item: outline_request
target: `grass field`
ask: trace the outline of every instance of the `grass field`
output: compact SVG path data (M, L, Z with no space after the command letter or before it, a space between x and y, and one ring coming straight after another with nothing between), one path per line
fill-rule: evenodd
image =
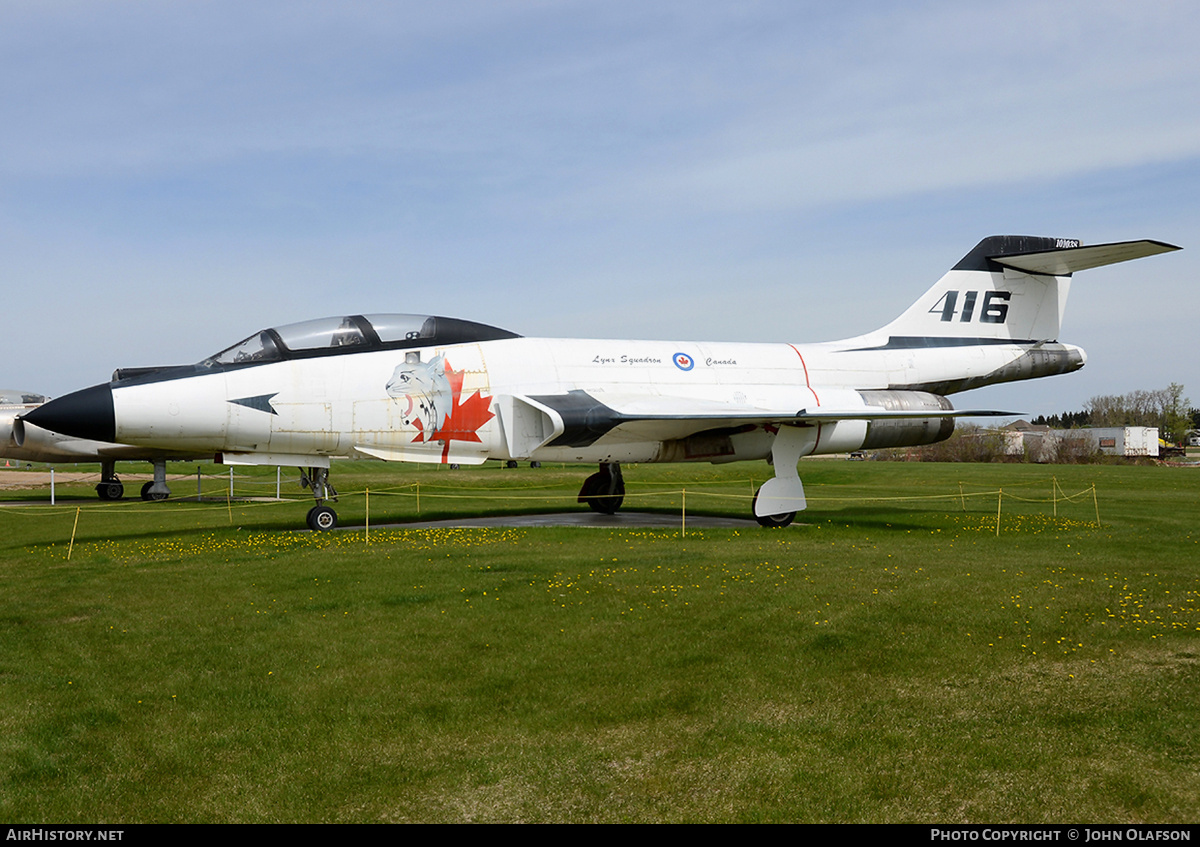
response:
M364 463L334 466L344 532L299 532L307 506L294 483L284 485L293 503L222 501L228 483L207 479L205 502L99 504L87 485L59 486L53 509L42 491L20 494L29 504L0 509L0 819L11 822L532 821L682 821L1195 822L1200 806L1200 470L1158 467L899 464L816 460L801 464L811 508L789 529L463 529L383 528L419 517L568 509L587 467L443 470ZM709 514L747 515L751 493L769 471L762 465L627 467L628 507L681 515ZM274 495L274 472L237 481L236 495ZM177 495L195 494L195 479L172 483Z

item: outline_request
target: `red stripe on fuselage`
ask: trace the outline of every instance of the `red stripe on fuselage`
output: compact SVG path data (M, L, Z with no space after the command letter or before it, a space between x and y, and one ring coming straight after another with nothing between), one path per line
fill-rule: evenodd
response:
M807 366L800 351L793 345L789 344L788 346L792 348L799 358L805 375L806 386L816 401L818 408L821 404L817 394L810 384L809 375L807 370Z
M806 386L814 398L819 408L820 404L819 396L811 386L806 364L800 351L793 345L790 342L788 346L792 348L799 358L805 375ZM819 421L817 424L817 436L811 453L815 454L819 447L822 433L822 425Z

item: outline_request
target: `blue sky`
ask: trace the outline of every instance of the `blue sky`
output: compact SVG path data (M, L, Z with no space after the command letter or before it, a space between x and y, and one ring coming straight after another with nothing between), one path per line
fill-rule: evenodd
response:
M1078 374L960 394L955 402L1045 413L1081 408L1091 396L1182 383L1199 406L1200 230L1200 6L1189 2L773 2L296 2L0 2L0 246L5 354L0 386L58 394L106 380L115 367L194 362L265 326L333 314L397 311L462 316L532 335L814 342L863 333L892 319L986 234L1019 233L1108 241L1150 237L1182 245L1184 252L1078 274L1061 339L1085 347L1090 363Z

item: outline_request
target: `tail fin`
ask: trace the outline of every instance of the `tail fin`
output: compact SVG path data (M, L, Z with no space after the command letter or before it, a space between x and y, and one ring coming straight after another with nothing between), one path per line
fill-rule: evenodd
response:
M1057 341L1073 272L1181 249L1162 242L1146 240L1084 246L1077 240L1030 236L992 236L985 238L903 314L880 331L895 339L956 338L967 344L1010 341L1021 343Z

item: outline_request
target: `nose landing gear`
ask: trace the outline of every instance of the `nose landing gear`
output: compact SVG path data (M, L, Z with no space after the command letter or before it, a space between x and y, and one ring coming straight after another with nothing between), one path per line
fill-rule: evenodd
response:
M333 529L337 526L337 514L333 509L325 504L328 499L337 502L338 494L328 480L328 468L315 467L301 470L301 486L310 488L317 503L310 510L307 515L307 523L310 529L316 531L325 531Z
M323 531L335 528L337 524L337 516L335 511L330 507L323 505L318 505L309 510L307 517L307 523L310 529L317 531Z

